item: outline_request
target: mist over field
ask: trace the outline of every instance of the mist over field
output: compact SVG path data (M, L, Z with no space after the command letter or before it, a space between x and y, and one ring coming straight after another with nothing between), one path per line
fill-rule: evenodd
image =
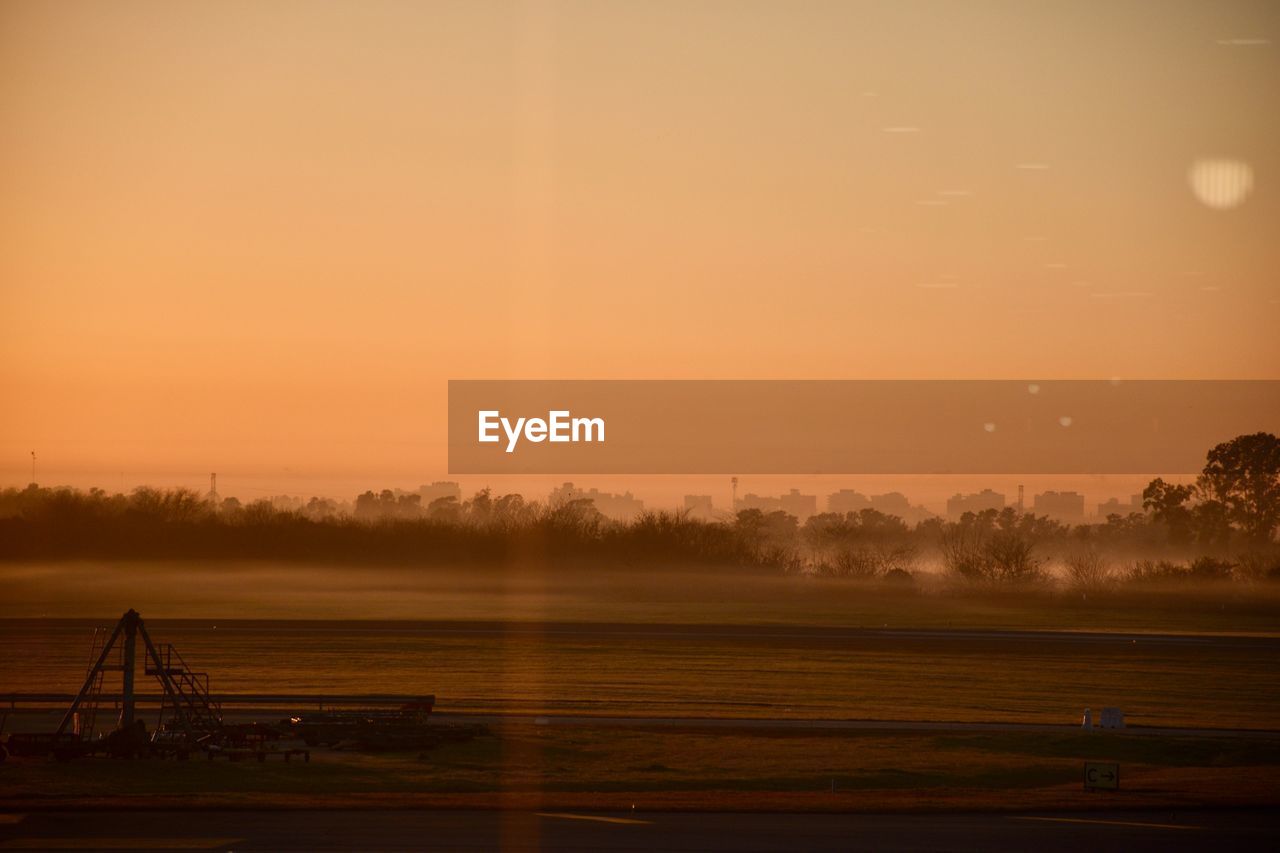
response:
M1273 632L1280 579L1280 546L1273 540L1280 516L1280 439L1261 433L1239 437L1210 449L1203 473L1190 485L1155 479L1143 490L1141 507L1096 523L1071 524L1011 507L964 512L956 521L926 515L913 523L872 508L797 517L784 510L750 507L716 520L686 512L640 511L624 522L606 517L589 497L565 488L545 503L483 490L462 501L452 494L423 506L419 494L365 491L348 510L320 497L286 507L176 490L137 489L129 495L36 486L0 491L0 567L10 594L0 600L0 611L17 616L83 616L87 607L127 607L154 600L169 617L192 615L286 618L596 620L838 624L931 624L978 619L993 626L1048 625L1075 628L1167 628L1173 612L1184 629Z

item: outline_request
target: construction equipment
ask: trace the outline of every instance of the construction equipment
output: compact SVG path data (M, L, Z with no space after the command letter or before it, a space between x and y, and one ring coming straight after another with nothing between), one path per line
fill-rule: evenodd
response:
M95 669L95 664L103 649L108 635L105 628L97 627L93 631L85 682L91 686L73 723L73 732L84 740L92 740L95 727L105 673L102 669Z
M53 734L12 734L9 739L9 751L15 754L52 754L62 759L100 751L125 758L157 751L184 754L218 741L223 731L221 707L210 697L207 674L193 671L170 644L157 645L150 636L139 614L130 608L110 632L95 631L86 678ZM143 642L144 675L153 677L160 683L162 700L160 722L154 734L148 739L144 722L137 718L136 668L139 636ZM94 738L97 719L103 700L103 686L108 673L120 672L121 691L112 697L119 710L117 729L102 737Z
M148 639L148 647L152 652L143 671L148 675L157 677L165 688L159 729L174 731L196 743L209 742L217 738L223 731L222 707L210 697L207 673L192 671L170 643L153 650Z
M121 618L103 645L97 659L91 666L81 690L64 716L56 732L62 734L72 727L82 706L88 701L96 709L96 697L101 694L103 677L107 671L120 671L122 679L120 729L133 726L136 716L135 675L138 637L142 637L145 653L144 674L158 679L165 701L163 708L172 717L168 727L179 729L194 742L214 736L222 726L220 706L210 700L207 674L192 671L170 643L159 648L152 640L139 614L130 608ZM119 664L108 664L110 654L123 637Z
M197 752L233 759L250 756L264 761L267 754L310 759L309 749L282 748L273 743L285 734L300 737L310 746L322 743L368 749L424 748L484 733L481 726L426 726L436 697L392 694L331 695L259 694L211 694L208 674L193 670L171 643L154 643L140 615L130 608L111 630L95 630L83 685L73 697L60 694L0 694L0 704L70 702L55 732L12 733L0 750L16 756L51 755L61 760L98 753L117 757L170 756L185 759ZM317 708L316 712L291 717L278 726L254 722L225 722L223 702L238 706L260 704ZM136 689L138 654L142 652L142 675L159 683L160 693L142 693ZM98 717L109 708L118 713L118 725L105 735L97 732ZM156 728L149 734L138 712L139 707L160 708ZM119 692L106 692L103 685L118 672ZM359 706L361 710L335 711L334 706Z

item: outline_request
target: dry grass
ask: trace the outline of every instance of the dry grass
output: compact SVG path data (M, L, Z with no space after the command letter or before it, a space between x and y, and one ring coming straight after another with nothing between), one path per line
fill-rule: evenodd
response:
M1067 555L1064 561L1067 582L1072 589L1087 594L1097 594L1106 592L1114 585L1117 579L1115 569L1103 555L1093 550L1084 550Z
M309 619L585 621L600 622L757 625L799 625L1098 630L1186 633L1256 633L1280 635L1280 583L1182 582L1118 586L1088 597L1043 586L1014 590L976 588L924 572L909 586L834 578L796 577L750 570L599 571L532 564L471 569L301 566L264 563L198 562L18 564L0 565L0 618L93 618L105 623L132 606L149 619Z
M900 719L1063 723L1077 719L1083 707L1120 706L1136 724L1280 729L1280 674L1273 645L1139 642L1106 644L897 635L885 638L809 632L805 626L924 628L980 627L1276 632L1275 603L1232 585L1207 585L1203 598L1184 585L1181 592L1071 596L934 594L837 581L667 574L602 579L582 574L469 577L466 573L314 570L224 566L91 567L6 578L6 602L37 601L69 587L97 597L100 619L90 623L0 620L0 690L75 691L83 677L90 625L108 623L128 605L139 606L158 640L174 643L197 668L208 671L218 692L384 692L437 694L442 709L666 715ZM224 621L229 614L302 617L369 616L375 600L384 615L403 618L510 619L512 623L452 624L475 633L441 632L419 623L267 622ZM612 632L577 632L555 619L613 622ZM175 612L213 617L178 623L157 618Z
M300 624L274 623L154 623L151 631L160 640L175 643L189 662L210 673L217 692L434 693L442 710L677 716L890 719L1071 723L1085 707L1121 706L1132 724L1147 725L1280 729L1280 677L1274 644L1244 641L1202 644L1153 642L1091 644L1062 638L1009 640L987 636L810 634L796 629L750 630L701 626L640 629L617 625L586 634L565 626L449 633L413 624ZM11 653L0 661L0 684L7 689L74 691L83 677L88 633L79 626L16 626L0 625L0 640Z

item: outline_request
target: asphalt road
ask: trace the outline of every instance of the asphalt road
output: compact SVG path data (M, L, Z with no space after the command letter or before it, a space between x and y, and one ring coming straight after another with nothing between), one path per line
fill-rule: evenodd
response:
M487 725L526 725L564 727L763 730L884 731L971 731L1068 733L1082 730L1079 724L1055 724L996 722L843 719L793 719L734 717L692 717L575 715L479 714L435 712L432 719L453 723L479 723ZM1128 726L1122 731L1130 735L1190 737L1236 737L1273 739L1280 736L1280 731L1267 729L1246 729ZM1100 737L1107 734L1099 728Z
M99 849L158 850L414 850L767 851L979 851L1034 850L1038 853L1100 853L1104 851L1273 850L1280 839L1280 814L1261 810L1241 811L1110 811L1083 813L967 814L871 814L865 815L690 813L541 813L486 811L252 811L56 812L0 815L0 850Z

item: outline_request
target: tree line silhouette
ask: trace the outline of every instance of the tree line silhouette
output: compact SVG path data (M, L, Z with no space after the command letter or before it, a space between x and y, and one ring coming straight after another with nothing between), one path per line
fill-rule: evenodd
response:
M190 490L141 487L128 494L36 486L0 491L0 559L253 559L356 563L445 564L492 563L526 559L580 561L596 566L717 566L800 572L832 577L907 579L928 554L958 577L978 582L1009 583L1041 579L1047 558L1056 557L1081 586L1101 583L1103 564L1122 554L1134 559L1127 576L1131 580L1211 579L1234 576L1244 566L1251 577L1280 577L1280 560L1274 540L1280 517L1280 439L1263 433L1233 439L1210 450L1204 470L1194 484L1176 485L1157 478L1144 490L1144 511L1076 527L1009 508L965 515L954 523L935 518L912 525L872 509L847 514L823 513L801 521L787 513L745 509L726 521L700 521L680 512L649 511L628 522L610 521L586 499L541 503L482 490L466 501L443 497L423 508L420 496L368 491L346 509L323 497L282 507L267 501L210 500Z

